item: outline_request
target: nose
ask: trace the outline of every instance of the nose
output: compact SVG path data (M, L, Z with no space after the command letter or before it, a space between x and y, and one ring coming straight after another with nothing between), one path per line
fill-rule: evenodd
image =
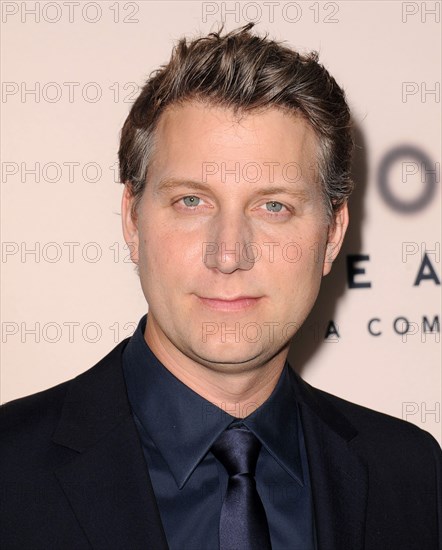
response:
M227 213L217 217L213 222L209 234L209 240L203 243L203 260L207 268L216 269L225 274L233 273L237 270L242 270L246 271L252 269L258 256L257 249L257 244L253 242L253 232L247 219L241 214L236 215Z

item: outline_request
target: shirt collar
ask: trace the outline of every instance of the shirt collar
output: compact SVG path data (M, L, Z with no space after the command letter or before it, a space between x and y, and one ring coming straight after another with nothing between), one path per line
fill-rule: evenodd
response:
M123 353L123 368L131 407L137 417L168 465L179 488L183 487L196 467L222 432L237 418L206 400L175 377L157 358L149 347L144 338L147 315L144 314ZM286 363L275 389L265 403L241 421L255 434L267 450L298 483L304 485L298 439L298 430L299 420L296 402L289 378L289 365Z

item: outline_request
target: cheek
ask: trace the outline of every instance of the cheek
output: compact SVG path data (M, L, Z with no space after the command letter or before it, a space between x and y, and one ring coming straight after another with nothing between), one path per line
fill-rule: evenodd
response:
M323 233L317 233L316 238L292 240L297 244L287 248L282 256L282 261L276 268L269 265L270 272L272 271L281 293L288 301L293 300L297 302L304 301L308 303L317 296L321 282L324 257L325 240Z
M310 275L313 276L322 272L322 268L324 259L324 252L326 241L326 237L324 231L312 231L296 237L287 245L283 247L281 256L282 262L282 269L292 276ZM308 284L308 280L304 281Z
M275 302L279 316L287 322L294 322L293 327L299 328L302 324L310 311L318 295L322 278L322 264L318 254L318 248L311 250L307 247L302 249L302 254L298 261L293 263L285 262L275 274Z
M188 235L171 230L167 227L148 223L143 229L140 236L139 264L140 274L146 281L146 285L153 281L156 286L163 286L172 289L177 287L170 284L174 280L182 281L186 275L200 268L202 263L202 257L203 243Z

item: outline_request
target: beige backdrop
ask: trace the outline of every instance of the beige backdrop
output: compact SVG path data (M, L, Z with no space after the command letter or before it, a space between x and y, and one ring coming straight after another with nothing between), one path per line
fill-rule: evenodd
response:
M119 132L138 89L150 71L168 59L175 38L217 28L217 23L225 19L227 30L257 20L259 30L304 50L314 49L347 92L359 130L360 148L354 169L359 186L351 202L352 232L331 275L325 281L316 307L293 346L289 357L309 383L345 398L410 421L426 429L441 441L440 264L440 2L187 2L56 2L2 2L2 172L1 403L42 390L85 371L132 331L147 307L121 236L119 211L122 188L117 182L116 164ZM361 271L351 278L358 288L349 288L346 263ZM339 334L324 339L327 325L332 319Z

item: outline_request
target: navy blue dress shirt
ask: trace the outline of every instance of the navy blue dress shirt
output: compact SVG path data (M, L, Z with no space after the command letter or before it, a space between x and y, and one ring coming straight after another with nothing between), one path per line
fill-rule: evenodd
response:
M212 444L232 422L244 423L262 443L256 469L256 485L267 515L273 550L315 550L313 510L307 459L298 408L292 389L291 370L287 362L271 397L251 414L242 419L238 419L206 400L175 377L155 356L144 339L147 315L144 315L124 351L123 366L130 405L139 434L170 550L215 550L219 548L218 531L221 508L228 481L228 474L210 451Z

